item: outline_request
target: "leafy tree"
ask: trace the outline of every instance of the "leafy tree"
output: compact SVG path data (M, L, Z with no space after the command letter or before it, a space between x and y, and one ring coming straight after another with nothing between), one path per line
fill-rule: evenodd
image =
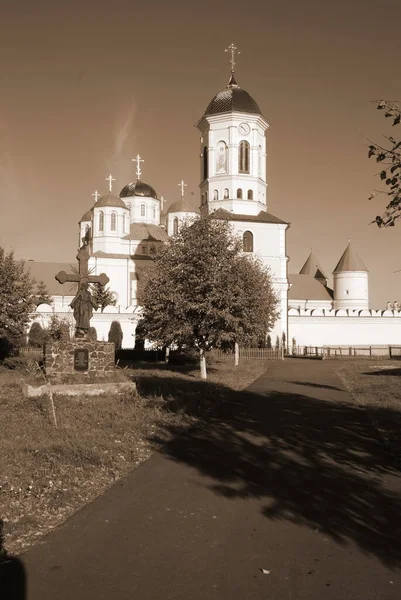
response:
M207 378L205 353L215 347L228 349L267 333L277 316L277 299L273 291L270 274L258 260L242 253L242 242L232 232L228 222L216 219L212 215L189 223L184 223L177 236L169 240L161 254L155 258L155 266L152 279L146 285L143 296L143 316L147 337L159 346L188 346L198 349L202 379Z
M106 288L97 283L91 284L91 290L92 296L94 300L98 305L101 309L102 314L104 310L108 305L115 306L116 304L116 300L113 294L108 287Z
M25 271L24 261L15 260L13 251L6 253L4 249L0 247L0 339L4 340L1 347L10 349L14 346L17 346L22 337L25 333L29 319L29 314L35 310L35 281L27 271Z
M110 329L108 335L108 341L110 342L114 342L115 346L115 350L119 350L121 348L122 344L123 336L123 332L120 323L117 321L113 321L111 324Z
M51 304L53 300L52 299L50 295L50 293L47 287L43 281L39 281L37 285L37 287L35 301L36 306L39 306L41 304Z
M271 349L272 347L272 342L270 334L268 334L266 340L266 348Z
M44 330L39 322L34 322L31 327L29 331L28 338L28 343L30 346L39 347L43 346L46 338L46 331Z
M401 216L401 141L398 141L391 136L384 136L387 142L384 146L371 141L367 138L370 143L368 154L369 158L374 157L377 163L381 163L382 167L380 174L380 179L384 182L387 187L387 191L379 190L375 190L371 195L369 199L373 199L377 194L385 194L392 199L388 203L384 212L381 216L377 216L373 222L380 227L394 226L396 222ZM384 117L392 119L393 127L401 123L401 114L399 106L396 103L382 100L377 103L377 109L384 111Z

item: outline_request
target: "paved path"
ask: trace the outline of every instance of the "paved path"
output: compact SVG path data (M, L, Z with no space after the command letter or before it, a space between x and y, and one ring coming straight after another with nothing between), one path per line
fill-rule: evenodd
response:
M175 436L162 454L156 454L131 475L67 521L40 544L21 557L27 573L28 600L134 600L284 599L333 600L394 600L401 597L401 477L374 435L363 410L356 409L333 370L333 363L295 359L273 364L267 373L209 417L206 427Z

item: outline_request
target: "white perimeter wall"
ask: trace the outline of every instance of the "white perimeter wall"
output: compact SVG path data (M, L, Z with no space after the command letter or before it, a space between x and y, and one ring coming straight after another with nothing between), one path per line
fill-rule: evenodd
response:
M289 331L288 344L292 344L292 338L296 339L296 344L302 346L324 346L334 345L338 346L345 345L401 345L401 313L391 316L351 316L347 317L341 316L288 316Z

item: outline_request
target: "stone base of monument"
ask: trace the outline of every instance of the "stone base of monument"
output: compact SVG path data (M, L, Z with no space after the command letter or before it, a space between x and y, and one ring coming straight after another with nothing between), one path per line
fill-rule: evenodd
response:
M71 341L46 343L44 350L44 368L48 384L36 387L28 385L23 385L23 394L28 397L36 397L49 393L49 383L53 394L78 396L83 395L91 395L110 394L136 391L135 383L128 381L123 372L115 369L115 356L114 343L97 341L88 341L84 339L75 339Z
M75 338L74 340L65 342L53 342L45 344L44 355L44 367L47 379L53 384L73 384L98 383L101 381L112 381L111 377L115 372L115 350L114 343L98 341L88 341L84 339Z

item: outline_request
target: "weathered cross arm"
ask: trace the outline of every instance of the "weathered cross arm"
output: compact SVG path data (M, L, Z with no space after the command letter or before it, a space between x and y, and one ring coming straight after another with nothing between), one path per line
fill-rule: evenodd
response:
M63 284L67 282L76 283L80 282L81 276L78 274L68 274L64 271L60 271L55 277L57 281L61 284Z

